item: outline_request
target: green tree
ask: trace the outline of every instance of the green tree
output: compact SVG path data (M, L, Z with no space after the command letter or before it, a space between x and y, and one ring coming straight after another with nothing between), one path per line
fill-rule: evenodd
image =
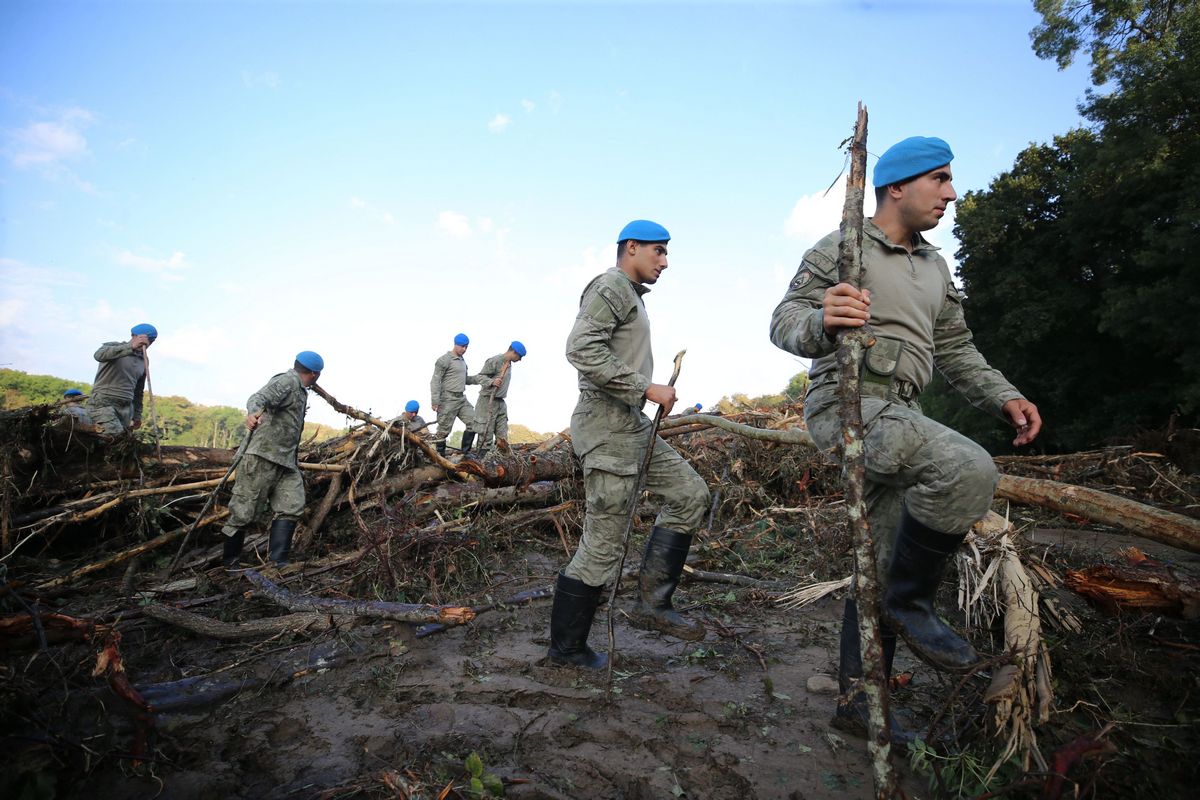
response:
M959 274L967 296L965 307L980 350L1040 407L1047 424L1041 445L1058 450L1078 449L1166 424L1173 414L1192 424L1200 407L1200 358L1195 321L1200 311L1200 203L1196 189L1200 176L1200 66L1200 5L1194 2L1039 2L1045 23L1034 31L1035 50L1066 65L1080 48L1091 47L1095 80L1111 82L1108 93L1090 92L1081 111L1092 125L1027 148L985 191L968 193L958 205L956 231L961 242ZM988 417L966 410L943 383L934 383L922 398L928 412L998 451L1011 436Z

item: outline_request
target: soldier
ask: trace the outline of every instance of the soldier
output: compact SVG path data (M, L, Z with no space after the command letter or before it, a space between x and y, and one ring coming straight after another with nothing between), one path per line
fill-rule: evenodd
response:
M473 382L478 383L481 387L475 410L475 429L480 453L488 448L493 435L497 447L503 452L508 452L508 419L505 399L511 379L511 364L522 360L526 353L526 347L519 341L513 341L505 352L489 358L477 375L473 376Z
M399 423L413 433L418 433L428 427L428 423L418 414L419 410L419 403L415 399L407 402L404 410L399 419Z
M274 376L248 399L246 423L250 438L237 469L237 476L229 507L231 516L221 531L227 538L224 545L223 562L227 569L237 569L244 538L244 527L254 522L268 504L274 515L269 534L269 558L278 568L287 564L294 531L305 504L304 484L297 464L297 450L302 434L309 390L318 380L324 365L321 356L311 351L303 351L296 356L292 369Z
M132 327L129 342L106 342L96 351L94 357L99 364L87 408L90 417L103 433L116 436L130 429L137 429L141 427L143 398L146 370L146 349L158 338L154 325L143 323Z
M469 339L463 332L454 337L454 347L436 360L431 381L431 407L437 415L438 426L433 439L438 453L445 456L447 438L456 419L461 420L466 427L462 440L461 450L465 455L470 449L475 435L473 431L474 417L474 408L464 394L466 385L479 382L472 376L468 376L468 369L463 357L469 345Z
M88 398L79 388L71 388L64 391L62 399L59 404L59 414L62 419L67 420L74 425L83 425L90 429L94 429L94 424L84 404Z
M988 512L998 477L990 455L975 442L923 415L917 398L936 368L974 405L1010 423L1017 429L1016 446L1032 442L1042 426L1038 411L976 349L945 260L920 234L936 226L956 196L952 186L951 149L939 138L912 137L893 146L879 158L873 174L877 203L875 215L864 223L862 291L838 280L839 231L829 234L808 251L771 321L771 342L792 354L814 359L804 408L807 427L820 448L838 453L836 335L839 330L871 324L876 343L865 353L861 384L866 462L868 520L874 535L884 590L882 625L885 670L890 673L899 632L917 656L938 669L966 670L979 658L973 648L940 619L934 609L934 597L949 562L971 525ZM866 705L861 692L855 690L862 671L856 603L852 594L844 606L838 678L842 693L833 725L848 732L866 735ZM891 721L894 742L907 743L913 736Z
M619 233L617 265L592 280L582 294L579 311L566 346L567 359L578 371L579 398L570 423L573 447L583 466L586 497L585 527L576 554L558 576L551 615L549 660L599 670L607 663L607 655L595 653L586 642L604 583L617 578L630 505L653 425L641 409L648 399L669 413L676 399L674 387L652 383L653 365L649 323L642 297L667 267L668 231L657 223L637 219ZM680 615L671 604L694 533L708 507L709 493L705 483L686 461L661 438L655 439L645 488L662 498L663 506L648 540L640 572L637 603L629 616L634 626L664 632L687 641L704 637L703 626Z

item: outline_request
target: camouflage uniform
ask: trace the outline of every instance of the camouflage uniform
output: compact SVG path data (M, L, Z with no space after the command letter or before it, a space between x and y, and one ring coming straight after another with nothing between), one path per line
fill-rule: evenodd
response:
M629 506L653 423L642 411L653 370L649 323L642 297L649 289L630 280L621 270L613 267L590 282L581 296L580 309L566 346L566 357L578 371L579 398L570 423L573 447L583 466L587 505L583 532L577 552L562 573L589 586L600 586L617 576ZM698 528L709 503L709 490L695 470L660 437L656 439L645 488L663 499L663 506L655 525L690 535Z
M431 393L432 405L437 406L437 430L433 438L435 442L444 442L449 435L456 419L461 420L470 432L474 424L475 410L464 394L466 385L479 382L472 376L468 376L466 361L451 350L436 359L431 382Z
M297 464L297 449L302 435L308 395L295 369L273 376L268 383L247 400L247 410L250 415L265 411L248 444L237 468L237 475L229 508L231 515L222 532L231 537L241 528L250 524L269 508L274 512L275 519L298 521L304 509L305 501L304 483Z
M129 429L133 421L141 421L146 369L143 353L133 349L129 342L109 342L104 344L95 352L94 357L99 364L87 408L90 419L108 435L118 435Z
M415 415L411 420L402 414L397 421L401 426L407 429L412 433L419 433L428 427L428 423L419 415Z
M508 440L508 418L505 398L510 384L513 366L503 369L507 362L504 352L488 359L478 374L473 377L473 381L481 386L475 409L475 422L474 429L478 437L477 444L481 450L487 447L493 435L500 439ZM500 387L492 387L491 382L503 372Z
M999 476L988 453L972 440L923 415L917 397L931 378L934 366L974 405L1003 419L1001 408L1006 401L1023 396L996 370L990 367L974 345L962 311L960 294L951 281L949 269L937 250L920 235L912 253L894 243L870 219L864 222L862 287L871 293L871 324L878 342L866 352L861 386L867 478L866 497L870 527L876 534L877 562L887 564L903 502L917 519L938 531L961 532L986 514ZM826 289L838 283L837 254L840 233L834 231L809 250L771 321L771 339L777 346L793 354L813 359L804 415L810 432L819 447L835 453L840 434L836 394L836 342L824 332L822 302Z

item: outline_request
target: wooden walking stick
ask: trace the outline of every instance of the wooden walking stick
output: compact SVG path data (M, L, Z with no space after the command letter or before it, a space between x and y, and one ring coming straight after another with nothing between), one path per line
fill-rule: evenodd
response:
M608 598L607 620L609 648L606 683L607 691L611 693L612 681L612 671L616 653L614 618L615 599L619 589L620 580L628 553L628 549L638 500L645 486L649 467L654 453L659 427L665 415L665 408L660 405L655 414L646 452L639 469L635 482L635 488L629 500L627 518L623 536L621 561ZM678 352L674 359L673 372L667 385L673 387L680 373L682 360L686 352L686 348Z
M161 465L162 459L161 444L157 424L155 402L151 379L150 368L147 351L148 346L144 346L142 350L142 356L145 370L146 386L149 397L151 424L153 430L156 447L157 460Z
M486 442L486 438L492 431L492 426L495 420L496 408L496 399L494 391L489 404L489 415L487 425L481 435ZM506 360L497 378L502 382L512 362ZM483 450L484 441L480 441L480 449ZM494 387L497 392L500 387Z
M864 491L865 477L865 458L861 404L860 367L865 350L875 342L867 325L860 328L840 328L837 335L838 386L837 391L842 432L842 459L846 506L853 534L855 573L854 593L856 597L863 677L849 692L864 692L868 714L868 734L867 747L871 760L876 797L880 800L891 800L899 791L891 756L888 698L880 632L880 596L874 546L868 522ZM867 125L867 111L860 101L850 152L850 172L847 180L839 249L839 281L860 288L862 276L862 243L863 239Z
M218 484L210 494L204 506L193 522L185 535L177 552L168 569L167 576L170 577L175 571L177 564L185 549L190 537L213 503L215 499L240 462L258 426L249 430L232 459L229 468Z

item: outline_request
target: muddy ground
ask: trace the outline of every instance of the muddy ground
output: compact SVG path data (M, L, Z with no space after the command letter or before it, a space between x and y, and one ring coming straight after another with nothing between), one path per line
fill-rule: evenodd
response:
M545 665L549 600L484 613L468 626L417 639L412 625L368 623L247 643L220 643L146 619L125 621L121 646L128 675L139 688L204 674L227 695L190 711L157 715L140 764L134 761L139 724L129 706L90 676L96 647L81 642L8 649L3 658L5 797L212 798L471 797L464 762L473 751L510 798L868 798L873 787L863 742L831 729L840 594L798 611L780 610L761 589L686 581L676 600L709 624L705 640L688 644L628 627L619 609L632 601L623 590L615 620L619 657L610 695L601 675ZM1063 744L1116 720L1107 738L1113 749L1073 767L1066 797L1191 797L1200 713L1196 624L1145 614L1103 614L1063 589L1056 592L1088 625L1084 635L1051 634L1059 711L1039 733L1047 759ZM942 711L971 720L987 677L978 675L962 687L913 661L902 646L896 667L914 676L893 698L911 723L925 725ZM557 536L531 531L514 550L492 550L486 568L494 598L549 584L565 557ZM988 740L964 738L936 770L901 767L911 797L973 797L994 753ZM1133 540L1110 533L1060 529L1031 530L1038 556L1057 568L1112 557ZM225 620L261 618L284 612L247 592L249 584L212 569L187 597L228 596L194 611ZM1044 778L1007 766L992 784L1014 796L1037 796ZM1197 574L1200 557L1137 540L1148 553ZM96 597L64 596L63 613L95 612ZM594 648L608 649L604 606L591 635ZM313 584L301 572L285 580L294 592ZM953 606L953 585L946 583L943 609Z

